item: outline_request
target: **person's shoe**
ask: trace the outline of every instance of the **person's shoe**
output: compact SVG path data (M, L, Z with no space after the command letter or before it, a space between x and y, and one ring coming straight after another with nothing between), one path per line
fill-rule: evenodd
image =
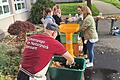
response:
M90 63L86 63L86 67L93 67L93 62L88 62Z
M89 59L86 59L86 64L89 63Z

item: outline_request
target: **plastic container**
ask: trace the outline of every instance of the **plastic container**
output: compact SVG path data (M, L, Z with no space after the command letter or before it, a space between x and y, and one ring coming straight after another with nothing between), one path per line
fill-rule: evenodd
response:
M85 59L79 58L75 58L75 60L77 67L73 69L67 68L59 68L49 67L49 70L48 71L50 80L82 80L82 78L85 68L86 68ZM62 57L56 56L58 57L54 57L53 60L54 61L58 61L64 63L62 64L66 64L66 60Z
M60 39L61 43L65 44L66 42L66 35L63 33L60 34ZM80 34L73 34L72 39L72 43L77 43L78 41L78 35Z

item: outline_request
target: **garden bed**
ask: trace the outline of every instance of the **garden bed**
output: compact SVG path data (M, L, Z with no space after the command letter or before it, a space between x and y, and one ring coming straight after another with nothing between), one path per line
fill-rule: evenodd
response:
M1 40L5 37L5 33L1 30L0 31L0 40Z

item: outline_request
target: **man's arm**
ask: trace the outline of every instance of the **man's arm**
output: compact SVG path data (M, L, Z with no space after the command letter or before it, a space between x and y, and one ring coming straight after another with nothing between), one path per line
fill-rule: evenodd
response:
M68 52L66 52L62 55L66 60L67 58L67 64L70 65L74 63L74 59L71 54L67 51Z

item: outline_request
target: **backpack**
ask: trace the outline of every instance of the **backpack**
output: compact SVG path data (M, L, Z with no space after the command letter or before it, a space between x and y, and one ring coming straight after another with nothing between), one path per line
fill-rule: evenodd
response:
M116 36L120 35L120 32L119 27L113 27L112 30L112 35Z

